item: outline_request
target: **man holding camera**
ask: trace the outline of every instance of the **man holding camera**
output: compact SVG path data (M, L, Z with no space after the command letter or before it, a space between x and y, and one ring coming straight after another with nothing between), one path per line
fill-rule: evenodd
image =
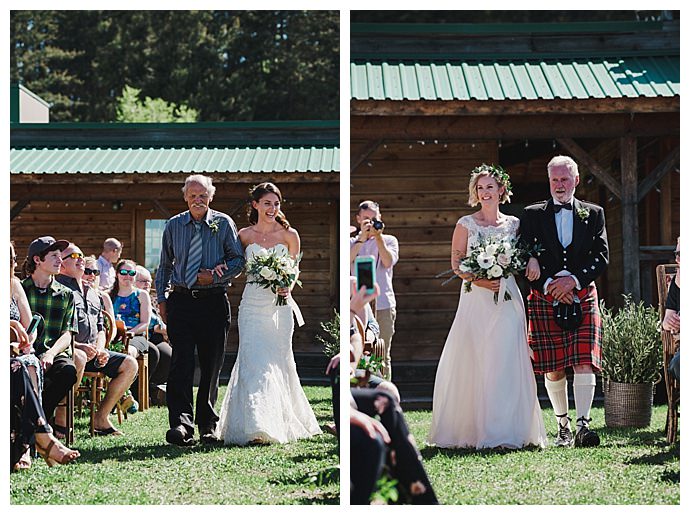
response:
M383 232L385 226L381 220L381 216L378 204L372 201L364 201L359 204L356 215L356 220L360 230L350 239L350 261L352 265L357 256L374 256L376 264L376 282L379 286L380 294L376 302L376 319L380 327L380 336L384 343L384 349L383 374L385 379L391 380L391 341L395 331L396 303L393 287L393 268L398 261L399 247L397 238Z

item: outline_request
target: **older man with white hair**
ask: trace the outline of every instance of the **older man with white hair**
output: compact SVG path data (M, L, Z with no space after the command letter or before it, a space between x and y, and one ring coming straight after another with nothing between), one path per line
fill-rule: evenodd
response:
M171 365L167 383L167 398L170 428L165 436L168 443L185 447L194 444L194 425L198 424L202 442L216 442L215 430L219 417L214 408L217 397L220 371L223 362L227 333L230 323L230 307L226 292L231 280L242 272L245 262L244 253L234 221L227 215L209 208L216 190L210 178L202 175L190 175L186 180L182 190L189 210L172 217L166 225L163 235L160 263L156 276L156 291L160 313L167 326L169 339L173 349ZM195 415L193 401L194 353L196 348L199 358L200 376Z
M525 244L542 248L533 252L539 263L532 261L528 267L529 276L539 276L530 283L531 291L528 297L529 343L534 353L534 371L545 374L545 385L556 416L558 427L557 446L576 446L587 447L599 445L599 436L589 428L591 407L596 383L594 371L601 368L601 324L595 280L606 270L609 255L604 213L600 206L573 197L580 178L577 163L569 156L556 156L547 165L551 199L525 207L520 226L521 238ZM569 366L574 370L573 389L577 421L577 431L574 438L570 427L566 370Z

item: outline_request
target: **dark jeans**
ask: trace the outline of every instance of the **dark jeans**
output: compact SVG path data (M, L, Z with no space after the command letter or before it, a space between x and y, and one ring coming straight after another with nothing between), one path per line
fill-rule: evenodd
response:
M388 446L387 463L392 477L398 480L398 486L401 494L412 504L439 504L422 463L421 457L411 437L401 409L393 397L384 392L367 388L351 388L352 395L359 411L372 417L378 416L382 424L389 434L391 441ZM369 460L368 457L355 456L354 447L351 447L351 465L362 459ZM352 465L351 476L366 473Z
M48 425L45 413L33 388L31 380L25 365L17 359L10 359L10 379L11 383L10 398L10 471L14 467L29 446L34 443L34 433L51 433L53 429Z
M170 428L183 425L189 436L193 436L195 421L201 430L214 429L219 418L214 408L217 399L220 373L223 362L227 333L230 323L230 306L226 294L212 295L196 299L183 293L172 292L167 301L168 333L172 348L172 356L167 383L167 398ZM196 409L194 419L193 386L195 365L194 352L198 354L200 377L196 401Z
M44 383L42 395L42 404L45 414L48 418L52 417L57 406L77 381L77 375L76 368L72 359L63 354L59 354L54 360L52 366L44 372Z

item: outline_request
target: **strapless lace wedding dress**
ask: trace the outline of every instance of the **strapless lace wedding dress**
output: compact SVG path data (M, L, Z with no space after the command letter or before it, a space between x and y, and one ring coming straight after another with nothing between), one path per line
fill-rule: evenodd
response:
M239 308L238 324L239 328L239 349L222 406L218 428L218 436L227 444L244 444L256 441L268 443L284 443L322 433L301 386L297 372L292 349L292 337L294 326L293 312L290 306L276 306L274 293L255 284L246 283ZM245 250L245 255L248 260L264 247L252 242ZM287 246L278 243L275 250L287 253Z

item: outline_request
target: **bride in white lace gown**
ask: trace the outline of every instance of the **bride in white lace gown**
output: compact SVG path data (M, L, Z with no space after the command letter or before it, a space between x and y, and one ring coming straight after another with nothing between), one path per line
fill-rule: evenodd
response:
M470 292L463 292L438 365L433 396L433 417L428 442L439 447L462 448L519 448L530 445L542 447L546 445L545 429L536 391L536 382L529 355L525 312L521 294L513 277L498 280L476 279ZM498 204L509 200L510 182L506 173L483 164L473 171L470 183L470 205L481 204L481 210L458 221L453 237L451 262L454 269L458 269L459 263L479 237L515 238L519 228L519 219L499 213ZM534 258L528 269L528 277L538 273L538 264ZM464 280L472 279L471 274L457 272ZM504 290L510 294L511 299L504 302ZM494 292L499 292L498 305L494 300Z
M239 349L222 406L217 435L227 444L270 443L284 443L322 433L300 383L292 350L292 337L294 326L293 310L290 305L277 306L274 293L255 284L246 283L239 309ZM295 257L300 251L299 235L296 230L290 227L280 209L281 193L272 183L263 183L252 189L252 207L250 211L250 226L239 231L247 260L263 249L283 251ZM289 288L278 292L289 296Z

